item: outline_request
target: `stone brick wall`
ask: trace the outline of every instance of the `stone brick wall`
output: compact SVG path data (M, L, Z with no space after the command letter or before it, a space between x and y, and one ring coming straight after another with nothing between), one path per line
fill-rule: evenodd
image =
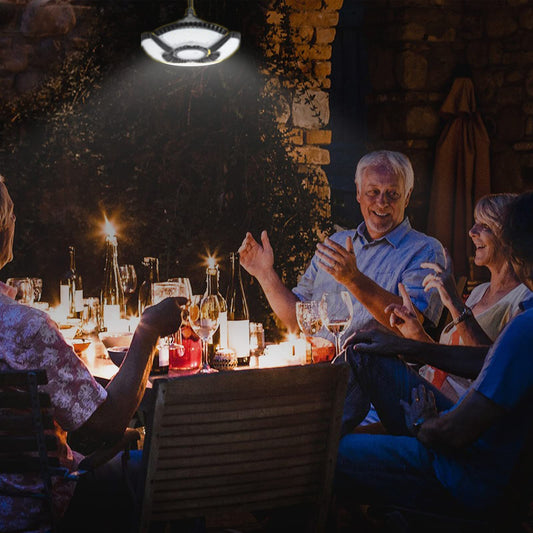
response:
M280 128L288 133L288 150L298 163L302 173L310 173L316 177L316 186L321 198L329 198L330 190L326 173L322 167L330 163L330 154L327 147L331 142L331 131L328 127L330 115L328 90L330 86L332 44L335 38L337 24L343 0L283 0L271 3L271 9L267 14L267 20L270 25L267 38L269 43L265 47L265 53L275 61L279 56L283 57L284 65L298 70L298 82L289 75L278 75L273 67L271 83L267 86L267 90L276 91L280 102L278 117Z
M88 31L86 15L88 8L54 0L47 3L38 1L14 0L0 0L0 104L4 104L13 98L22 95L28 95L48 79L50 72L61 65L67 56L90 45L86 37Z
M533 187L533 7L529 0L376 0L367 3L365 27L368 41L371 91L369 97L369 135L371 146L386 146L405 151L413 160L417 182L413 206L420 223L425 220L432 171L435 146L443 126L439 109L450 88L459 66L465 65L470 72L476 90L477 104L491 140L491 178L493 192L520 191Z

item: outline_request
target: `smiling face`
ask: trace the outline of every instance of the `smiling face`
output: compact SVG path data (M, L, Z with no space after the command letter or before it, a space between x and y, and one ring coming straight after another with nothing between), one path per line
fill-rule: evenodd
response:
M505 260L502 249L503 248L499 240L489 225L476 217L475 223L469 231L469 235L473 242L475 249L474 263L478 266L492 267L498 265Z
M372 239L379 239L391 231L403 221L405 210L409 200L410 193L406 195L404 180L399 176L393 174L382 167L368 167L362 176L361 183L357 188L357 200L360 205L368 233Z

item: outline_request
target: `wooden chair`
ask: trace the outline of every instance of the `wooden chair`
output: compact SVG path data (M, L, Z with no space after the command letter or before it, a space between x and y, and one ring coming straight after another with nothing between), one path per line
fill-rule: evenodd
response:
M11 494L0 492L6 495L36 498L44 501L44 510L43 523L53 527L55 521L52 512L52 503L51 480L53 475L64 475L65 471L61 469L57 458L50 455L58 448L55 435L44 432L53 428L53 418L50 411L50 398L48 394L38 392L38 385L43 385L47 383L46 371L42 370L31 370L29 371L12 371L0 373L0 469L1 473L31 473L40 478L42 485L37 491Z
M217 513L262 511L300 504L314 504L311 529L324 532L330 497L348 375L348 366L323 363L305 366L235 371L155 380L153 424L148 427L143 456L145 474L139 530L147 532L151 523L210 516Z
M32 474L42 482L36 491L17 491L13 493L0 490L0 495L16 497L34 498L43 501L43 515L38 517L41 527L45 527L52 531L56 529L57 523L52 504L52 477L59 476L76 481L88 471L106 462L127 446L132 448L132 443L140 436L136 430L128 429L121 440L101 447L84 459L77 472L70 472L65 468L60 466L58 458L55 453L58 448L57 436L53 433L54 421L49 394L38 391L38 386L48 383L46 370L29 370L25 371L10 371L0 372L0 472L7 474Z

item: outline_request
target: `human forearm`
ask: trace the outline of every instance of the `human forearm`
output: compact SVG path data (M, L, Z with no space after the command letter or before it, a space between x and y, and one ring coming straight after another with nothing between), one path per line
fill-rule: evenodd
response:
M392 328L390 322L390 314L385 312L385 309L392 304L402 305L402 298L398 295L391 293L383 288L363 273L359 272L344 283L346 287L366 308L374 317L376 320L389 329L396 332L395 328ZM421 313L415 309L419 319L423 319Z
M463 305L462 307L456 308L450 313L454 321L459 321L456 325L458 333L459 333L464 344L470 346L484 346L491 345L493 341L484 331L479 324L469 308Z
M286 327L290 331L298 331L295 306L298 299L282 282L273 268L264 272L257 278L273 311Z
M424 364L428 364L450 373L472 379L478 376L489 348L488 346L466 346L444 345L436 343L424 343L403 338L401 346L401 353L407 360Z
M98 437L104 440L121 435L127 426L139 405L144 394L151 366L151 362L158 338L157 332L141 320L132 340L129 350L118 372L106 387L107 398L77 432L93 439Z

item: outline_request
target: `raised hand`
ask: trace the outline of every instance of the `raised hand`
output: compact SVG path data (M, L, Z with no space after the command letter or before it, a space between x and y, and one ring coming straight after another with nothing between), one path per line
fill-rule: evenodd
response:
M437 263L426 262L421 264L421 268L433 269L435 273L429 274L423 279L423 287L426 292L433 288L437 289L443 303L450 312L456 311L458 314L463 309L464 305L457 289L453 272L453 265L451 257L447 249L444 249L444 254L445 262L444 266Z
M423 423L426 420L438 416L434 394L431 390L428 391L424 385L420 384L418 387L414 387L411 392L412 402L410 404L402 399L400 399L400 403L404 411L405 421L407 428L415 437L419 430L414 426L415 422Z
M238 251L239 255L240 263L246 270L249 274L255 277L260 278L263 273L273 268L274 260L274 254L266 231L261 232L261 245L255 240L250 232L247 232L245 237Z
M345 342L344 346L353 345L356 350L362 353L374 354L384 356L395 356L403 353L406 346L406 341L400 337L383 329L372 329L370 330L362 330L357 332L353 335Z
M391 327L397 329L404 337L425 342L432 342L432 339L428 336L418 318L415 308L405 287L401 282L398 286L400 294L402 298L402 305L396 304L390 304L385 309L385 313L390 315L389 319Z
M356 259L354 253L353 243L351 237L346 237L346 246L344 247L327 237L324 243L317 244L317 255L319 259L319 267L334 277L336 281L344 285L354 280L359 272Z

